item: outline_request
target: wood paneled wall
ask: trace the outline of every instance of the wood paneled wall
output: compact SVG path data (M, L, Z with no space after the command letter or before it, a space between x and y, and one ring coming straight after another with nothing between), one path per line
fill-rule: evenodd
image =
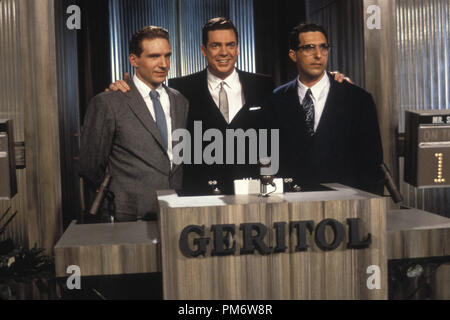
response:
M396 67L397 63L396 36L396 26L395 9L396 1L376 0L363 0L365 64L365 87L373 96L377 109L383 145L384 161L391 170L397 181L399 176L399 169L397 149L398 128L399 124L398 119L398 89L396 80L398 70ZM375 13L367 9L373 5L379 8L380 25L380 29L369 29L368 25L368 21ZM390 207L395 207L392 202Z
M20 39L20 24L18 10L18 5L16 0L0 0L0 64L1 68L0 77L0 88L0 118L13 120L14 128L14 141L24 141L24 105L23 101L21 76L22 72L21 55L20 47L19 43ZM9 226L4 238L12 238L21 243L28 243L28 239L26 223L27 222L26 199L26 170L17 170L18 193L11 201L0 201L0 214L6 211L7 208L12 207L11 214L18 210L18 214Z
M0 203L1 208L12 205L14 210L19 211L16 221L11 225L5 237L12 237L16 243L33 246L35 244L46 249L49 254L62 232L61 219L61 183L57 78L54 0L1 0L1 19L2 25L1 48L8 48L1 51L2 66L9 71L0 73L1 84L8 84L7 100L0 99L0 110L3 117L13 119L16 127L16 141L25 141L26 169L19 171L19 194L10 202Z
M79 152L80 112L78 66L78 56L77 47L78 29L71 30L66 27L66 20L69 15L65 12L70 5L75 5L79 2L75 0L55 0L55 25L57 70L58 86L57 90L58 96L59 129L60 145L61 181L63 222L64 229L75 219L81 222L82 214L80 188L79 165L78 156ZM82 24L82 28L86 27Z

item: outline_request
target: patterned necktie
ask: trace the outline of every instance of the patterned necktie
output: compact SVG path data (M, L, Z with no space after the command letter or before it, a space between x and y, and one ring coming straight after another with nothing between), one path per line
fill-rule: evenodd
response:
M314 135L314 127L315 117L314 104L312 98L312 94L311 89L308 89L302 103L303 108L305 112L306 118L306 125L307 131L311 137Z
M159 99L159 93L155 90L150 91L150 95L153 105L155 114L156 122L161 134L165 148L166 148L167 151L168 145L168 132L165 114Z
M219 98L219 109L227 123L229 122L229 112L228 103L227 94L224 87L224 82L222 81L220 85Z

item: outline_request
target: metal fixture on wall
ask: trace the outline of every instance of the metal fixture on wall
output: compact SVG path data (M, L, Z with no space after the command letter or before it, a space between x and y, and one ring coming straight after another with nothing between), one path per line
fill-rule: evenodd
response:
M411 185L420 188L435 188L450 187L450 110L424 110L416 111L406 111L405 137L406 139L405 154L405 181Z
M0 200L12 199L17 192L17 184L16 169L14 152L15 150L13 134L13 128L11 120L0 120L0 190Z

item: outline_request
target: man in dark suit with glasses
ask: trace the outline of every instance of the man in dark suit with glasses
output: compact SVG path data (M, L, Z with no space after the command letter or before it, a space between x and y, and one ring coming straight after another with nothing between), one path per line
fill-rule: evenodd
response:
M290 44L289 57L297 65L298 77L274 91L273 102L273 114L280 131L280 176L293 177L297 185L315 185L320 183L335 182L350 186L374 193L382 193L383 185L379 183L381 176L380 167L383 157L381 140L375 104L371 95L361 88L347 82L338 83L326 70L330 50L327 33L321 25L303 23L295 27L290 34Z

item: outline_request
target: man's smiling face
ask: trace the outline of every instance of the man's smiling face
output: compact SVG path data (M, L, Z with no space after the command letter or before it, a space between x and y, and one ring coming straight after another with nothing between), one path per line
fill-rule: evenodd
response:
M203 44L201 48L202 53L206 58L208 62L208 68L211 73L219 78L224 79L230 75L233 72L238 55L238 47L236 35L232 29L227 29L223 30L208 31L208 41L205 48Z

